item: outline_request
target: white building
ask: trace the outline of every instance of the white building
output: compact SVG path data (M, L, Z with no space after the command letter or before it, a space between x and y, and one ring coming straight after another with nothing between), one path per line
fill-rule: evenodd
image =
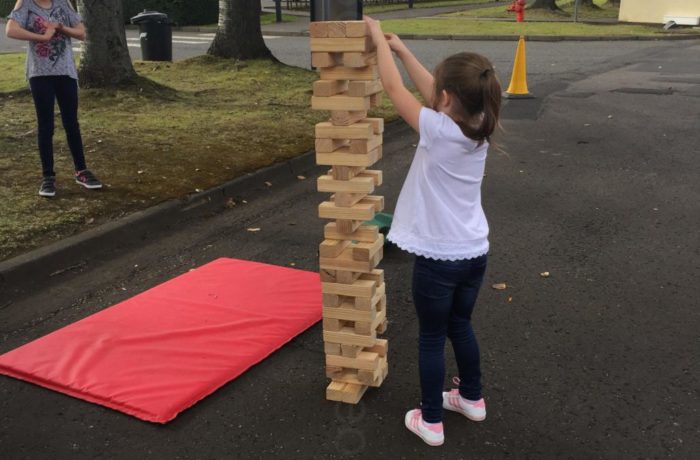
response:
M700 22L700 0L621 0L619 16L619 21L642 23L654 23L663 24L673 19L678 25L698 25Z

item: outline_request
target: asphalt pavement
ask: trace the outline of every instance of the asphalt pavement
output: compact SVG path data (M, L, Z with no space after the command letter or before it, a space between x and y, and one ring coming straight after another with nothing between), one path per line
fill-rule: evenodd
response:
M358 407L324 401L323 349L319 324L164 427L154 425L9 378L0 378L0 451L9 458L299 458L614 458L693 458L700 449L699 345L700 207L698 124L700 117L700 43L685 42L533 43L528 45L529 82L538 99L507 102L502 129L489 156L483 201L491 227L489 268L474 319L482 350L487 420L477 425L453 414L445 415L446 444L430 449L403 428L403 413L418 404L417 333L410 293L411 256L388 247L381 265L387 272L390 375L381 388L369 390ZM51 284L0 302L0 353L15 348L218 257L232 257L315 270L323 222L315 216L322 195L315 191L316 170L303 172L307 179L260 183L236 197L236 205L135 242L118 241L109 255L84 254L80 264L57 275ZM389 127L385 140L385 157L377 167L385 172L385 185L378 190L392 211L418 137L401 123ZM492 57L507 82L514 43L410 42L430 66L456 49L472 48ZM303 42L287 38L269 41L277 55L292 62L305 54ZM505 291L490 289L493 283L508 283ZM457 371L450 362L448 378Z

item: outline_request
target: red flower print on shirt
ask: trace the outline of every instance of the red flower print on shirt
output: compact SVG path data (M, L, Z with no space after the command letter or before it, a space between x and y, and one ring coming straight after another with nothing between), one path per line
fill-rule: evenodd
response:
M39 43L35 45L35 50L37 55L43 58L47 58L51 54L51 50L50 46L46 43Z
M43 34L45 33L47 28L47 24L43 18L39 16L36 16L33 22L33 26L34 32L39 34Z

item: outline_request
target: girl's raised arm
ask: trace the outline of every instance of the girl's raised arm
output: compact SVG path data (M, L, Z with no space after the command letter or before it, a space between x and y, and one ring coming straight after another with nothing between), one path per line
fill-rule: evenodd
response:
M377 49L377 55L380 77L385 91L391 100L400 116L415 130L419 133L419 118L420 112L423 106L404 85L399 71L394 61L390 47L382 31L378 22L371 18L365 16L365 21L370 31L374 43Z
M427 105L432 107L434 95L434 78L431 72L426 69L406 46L396 34L384 34L390 47L401 60L410 78L413 82Z

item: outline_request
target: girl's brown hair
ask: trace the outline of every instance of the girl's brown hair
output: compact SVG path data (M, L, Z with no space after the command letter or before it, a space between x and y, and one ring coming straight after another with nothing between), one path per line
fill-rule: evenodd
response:
M437 66L434 73L435 83L434 108L436 108L441 94L443 90L457 99L455 121L461 129L465 136L476 141L481 145L485 141L490 142L490 138L498 124L501 102L501 87L492 65L488 59L476 53L464 52L449 57Z

